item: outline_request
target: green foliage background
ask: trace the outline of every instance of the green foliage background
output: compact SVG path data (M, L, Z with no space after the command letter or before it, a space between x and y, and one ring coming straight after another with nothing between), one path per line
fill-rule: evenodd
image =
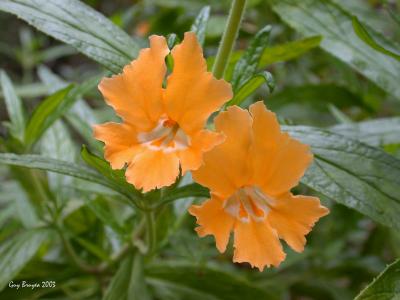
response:
M231 1L123 0L116 1L94 0L0 0L0 118L3 122L0 131L0 299L180 299L185 300L324 299L399 299L400 292L400 208L400 2L379 0L249 0L234 52L231 56L225 76L232 84L236 96L228 103L245 107L261 98L277 114L285 130L295 137L312 146L316 159L295 192L317 195L332 212L320 221L308 238L306 249L301 255L286 248L289 256L280 267L259 273L245 264L231 263L232 250L222 255L216 251L212 237L199 239L194 231L195 221L186 211L188 206L207 197L208 191L185 177L172 187L144 195L125 182L123 172L112 171L102 157L102 145L92 138L91 125L115 119L114 113L104 102L96 87L101 77L117 73L147 45L147 36L153 34L168 35L170 45L178 43L185 31L194 30L204 45L204 52L211 70L227 17ZM14 289L8 286L10 282L54 283L55 287ZM154 218L154 251L148 252L147 246L152 240L145 222L146 217Z

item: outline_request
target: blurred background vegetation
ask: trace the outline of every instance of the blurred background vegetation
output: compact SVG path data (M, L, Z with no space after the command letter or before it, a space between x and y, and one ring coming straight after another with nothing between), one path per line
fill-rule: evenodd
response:
M185 212L192 199L181 200L165 208L156 222L161 252L144 270L148 289L158 299L240 299L263 299L258 295L267 295L273 299L327 299L340 300L351 299L395 258L400 256L400 236L398 232L378 224L357 212L323 197L322 201L331 208L331 214L320 221L308 238L308 244L304 253L298 254L288 250L287 260L278 269L268 269L261 273L250 269L248 265L231 264L232 253L218 254L212 238L198 238L194 231L195 220ZM237 52L246 49L250 39L265 25L273 25L269 45L270 53L260 65L274 75L276 87L272 94L263 85L244 105L263 98L268 107L277 113L282 123L326 127L400 115L400 102L390 93L366 78L341 60L318 47L321 38L301 35L286 24L291 21L282 19L271 7L270 1L249 0L247 9L236 47ZM103 68L68 45L60 43L38 31L13 15L0 12L0 68L6 71L29 114L47 96L71 82L82 82L94 75L105 74ZM70 245L88 264L95 265L110 260L110 253L119 248L128 234L138 226L135 211L118 200L118 196L100 186L48 172L46 193L56 198L63 215L63 229L71 236ZM204 50L206 58L214 56L226 21L230 1L126 0L87 0L86 3L102 13L127 32L143 47L147 45L147 36L154 34L167 35L174 32L179 38L188 30L199 12L205 5L211 5L211 16L207 28ZM110 280L117 270L123 274L118 264L112 265L109 273L99 275L86 272L71 262L67 252L56 237L51 241L41 245L35 258L27 263L14 279L32 281L55 280L57 288L16 291L6 287L0 294L0 299L99 299L106 290ZM114 119L112 110L106 106L97 89L93 89L72 108L72 112L54 124L41 138L46 141L39 145L41 154L69 161L80 161L79 152L82 144L88 144L92 151L101 155L101 145L91 138L89 125ZM8 239L24 228L33 227L43 216L38 214L29 198L29 188L23 187L25 171L0 165L0 242ZM366 0L330 0L340 9L356 16L395 44L400 41L400 1ZM400 158L400 144L388 142L381 145L388 152ZM8 120L3 91L0 95L0 121ZM302 44L289 53L281 46L297 42ZM6 137L6 127L1 126L0 136ZM298 188L306 194L313 193L304 187ZM26 247L23 240L15 249ZM81 124L82 116L88 124Z

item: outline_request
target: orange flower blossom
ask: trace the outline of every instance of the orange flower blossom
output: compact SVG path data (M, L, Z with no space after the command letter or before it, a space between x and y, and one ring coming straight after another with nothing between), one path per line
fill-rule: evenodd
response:
M193 173L194 180L210 189L211 198L199 206L191 206L189 212L196 217L199 225L196 230L200 236L211 235L215 237L217 249L224 253L230 236L230 231L234 231L234 262L247 262L262 271L265 266L278 266L285 258L280 239L285 240L287 244L297 252L303 251L306 241L305 237L318 219L329 212L327 208L321 206L318 198L309 196L295 196L289 191L297 185L313 158L308 146L303 144L281 131L275 115L267 109L261 101L250 106L250 113L235 106L220 114L215 118L216 130L226 134L226 141L204 155L204 164Z
M201 48L193 32L186 32L182 43L174 47L171 53L173 60L173 71L165 81L167 70L165 62L166 57L170 52L164 37L154 35L150 37L150 48L142 49L137 59L124 67L122 74L103 79L98 86L107 102L123 120L123 123L106 123L94 127L94 136L105 143L105 157L110 163L113 169L121 169L127 164L126 174L127 181L145 192L157 188L170 185L175 181L181 167L183 174L189 170L195 170L201 166L203 154L224 140L224 135L204 129L208 117L233 96L230 85L222 80L217 80L208 72ZM166 82L166 88L162 87Z

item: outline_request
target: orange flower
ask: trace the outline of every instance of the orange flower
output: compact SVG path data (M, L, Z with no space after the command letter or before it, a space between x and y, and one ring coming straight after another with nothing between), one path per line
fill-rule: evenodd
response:
M123 123L106 123L94 127L94 136L105 143L105 157L114 169L123 168L127 163L126 180L145 192L152 189L170 185L175 181L181 167L182 173L199 168L202 163L202 155L224 140L223 135L204 129L208 116L233 96L230 85L222 80L217 80L209 73L199 44L194 33L188 31L185 35L183 42L171 51L174 64L173 73L166 79L166 89L163 85L167 71L164 58L170 53L164 36L150 36L150 48L143 49L136 60L124 67L122 74L104 79L99 83L99 89L108 103L123 120Z
M225 142L204 155L204 165L192 173L194 180L210 189L212 197L200 206L192 206L188 211L196 217L199 225L196 230L200 236L214 235L218 251L224 252L229 240L230 232L234 230L234 262L248 262L262 271L265 266L278 266L285 258L279 238L284 239L289 246L298 252L303 251L306 241L305 237L318 219L328 213L328 209L320 205L319 198L307 196L295 196L289 192L297 184L312 160L312 156L307 145L302 144L281 131L275 115L266 109L262 101L250 106L250 113L237 107L231 107L225 112L220 113L215 120L217 130L226 134Z

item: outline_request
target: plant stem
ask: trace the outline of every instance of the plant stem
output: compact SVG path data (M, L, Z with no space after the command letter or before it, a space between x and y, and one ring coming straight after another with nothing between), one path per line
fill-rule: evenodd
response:
M228 19L227 23L221 42L219 46L216 58L213 67L213 72L214 76L218 79L222 78L223 76L233 48L239 29L242 17L244 13L246 2L246 0L233 0Z
M62 228L57 228L57 230L63 243L65 249L73 261L82 271L93 274L99 273L99 271L96 266L91 266L87 264L82 260L81 259L75 251L69 241L67 237L65 236Z
M156 244L156 231L155 222L154 211L146 211L144 212L147 226L147 254L150 255L152 254L155 248Z

